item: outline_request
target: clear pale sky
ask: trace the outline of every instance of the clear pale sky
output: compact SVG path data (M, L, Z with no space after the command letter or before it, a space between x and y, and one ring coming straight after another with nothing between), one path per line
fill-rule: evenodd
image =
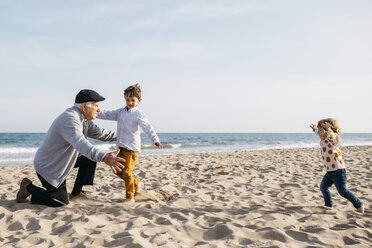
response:
M0 108L1 112L0 132L46 132L55 117L73 104L75 96L81 88L94 89L108 99L100 104L103 109L115 109L123 106L123 89L134 83L139 83L143 90L143 100L140 105L158 132L310 132L308 125L326 117L335 117L345 132L372 132L372 0L301 1L297 0L180 1L15 1L0 1ZM116 123L108 121L97 121L98 125L112 130L116 130Z

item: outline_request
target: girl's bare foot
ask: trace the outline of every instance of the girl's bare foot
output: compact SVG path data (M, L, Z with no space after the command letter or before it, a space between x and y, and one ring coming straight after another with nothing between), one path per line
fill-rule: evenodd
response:
M357 212L362 213L364 213L365 209L364 205L361 206L361 207L357 209Z

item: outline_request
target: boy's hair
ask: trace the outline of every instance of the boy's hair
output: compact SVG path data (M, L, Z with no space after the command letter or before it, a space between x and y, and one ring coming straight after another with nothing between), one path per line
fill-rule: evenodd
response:
M130 86L126 89L125 88L124 95L125 96L134 97L132 96L139 98L137 99L141 99L141 89L139 84L135 84Z
M325 118L327 119L322 119L318 121L318 125L317 123L318 128L324 123L328 123L332 126L329 128L331 128L333 132L339 135L341 134L341 130L339 126L339 125L335 119L329 118Z

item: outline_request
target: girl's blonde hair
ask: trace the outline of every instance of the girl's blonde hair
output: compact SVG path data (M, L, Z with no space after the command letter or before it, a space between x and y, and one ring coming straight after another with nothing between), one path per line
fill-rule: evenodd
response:
M333 132L339 135L341 134L341 130L338 123L335 119L330 118L326 118L326 119L319 120L318 123L318 128L324 123L328 123L332 126L329 128L331 128Z

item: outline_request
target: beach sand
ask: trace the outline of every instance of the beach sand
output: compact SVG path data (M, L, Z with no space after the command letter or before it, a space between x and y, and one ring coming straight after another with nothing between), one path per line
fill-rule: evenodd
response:
M134 174L146 184L146 191L137 196L134 206L127 205L121 201L125 195L124 182L113 174L107 165L100 163L97 167L95 185L84 188L89 198L77 198L65 207L53 208L27 203L16 203L15 199L22 177L29 177L35 184L40 185L32 166L12 167L0 167L0 247L297 247L372 247L372 184L371 180L372 146L343 147L343 154L348 170L348 188L367 206L364 214L357 213L350 202L338 195L335 186L331 188L334 204L334 209L323 208L323 198L319 188L324 172L318 148L226 152L139 157ZM69 192L73 184L76 171L67 180Z

